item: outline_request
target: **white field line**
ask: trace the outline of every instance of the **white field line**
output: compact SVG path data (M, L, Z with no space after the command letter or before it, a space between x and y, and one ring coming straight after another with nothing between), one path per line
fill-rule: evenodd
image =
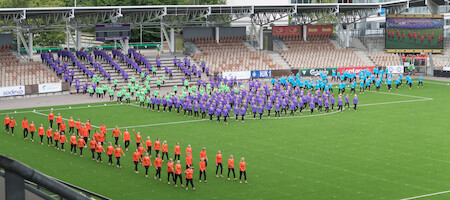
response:
M94 105L89 107L87 106L71 107L70 109L69 107L65 108L58 108L52 110L54 111L61 110L81 109L90 108L100 107L115 106L119 106L122 104L108 104L104 105ZM29 113L36 112L52 111L51 109L44 109L42 110L34 110L26 111L14 112L0 113L0 115L13 114Z
M210 121L208 120L204 120L200 119L198 120L190 120L184 121L170 122L164 123L150 124L140 125L124 127L117 127L120 129L137 128L140 127L147 127L156 126L169 125L176 124L189 123L205 121ZM113 130L116 128L109 128L106 130Z
M49 116L46 114L35 111L30 112L32 113L44 116ZM99 126L93 125L91 123L91 126L97 128L101 128ZM65 121L69 121L69 119L65 118L61 118ZM82 123L83 125L86 123Z
M448 193L450 193L450 190L446 191L445 191L434 193L428 194L417 196L400 199L403 200L409 200L421 198L426 197L438 195Z
M434 100L431 98L426 98L422 99L408 100L400 101L386 102L376 103L368 104L364 104L358 105L358 107L365 106L382 105L390 104L403 103L411 102L426 101Z
M395 93L385 92L369 91L367 92L370 92L375 93L386 94L398 96L411 97L411 98L426 99L431 99L433 98L425 97L410 95L408 95Z

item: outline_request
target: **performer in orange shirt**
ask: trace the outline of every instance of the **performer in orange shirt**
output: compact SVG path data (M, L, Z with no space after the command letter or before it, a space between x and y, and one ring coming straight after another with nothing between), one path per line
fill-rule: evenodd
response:
M148 154L149 152L149 154L151 158L152 143L151 139L150 141L150 136L148 136L146 142L145 141L146 145Z
M233 172L234 180L237 180L235 175L234 166L234 160L233 155L230 155L230 158L228 159L228 180L230 180L230 176L229 175L230 175L230 171L232 171Z
M62 118L60 114L59 112L56 118L56 120L58 131L60 126L60 125L62 122Z
M222 172L223 172L222 159L222 155L220 150L219 150L216 156L216 160L215 158L216 164L216 177L220 176L219 175L218 176L218 172L219 166L221 171L220 175L222 177L223 177Z
M201 182L202 173L204 176L204 182L207 183L206 176L206 163L204 158L201 158L201 160L199 164L200 170L199 182Z
M45 130L42 123L41 125L40 123L40 127L38 129L38 134L40 137L40 142L42 146L43 144L43 138Z
M246 185L248 182L247 183L246 173L245 166L246 164L244 160L244 156L243 158L242 156L241 161L239 164L240 172L240 179L239 177L240 183L242 183L241 178L243 174L244 176Z
M75 123L72 116L71 118L70 116L69 122L68 120L69 128L69 132L72 133L74 132Z
M174 181L174 169L173 162L172 158L170 158L167 164L167 171L168 175L167 180L168 178L168 183L170 186L170 176L172 176L172 180Z
M55 142L55 149L59 150L58 144L60 139L60 134L58 130L56 130L53 136L53 138Z
M85 122L85 126L87 129L88 133L87 137L90 138L90 134L91 130L92 126L91 128L91 123L89 119L88 119L86 123Z
M50 123L50 127L52 128L54 119L54 116L53 111L50 111L49 116L48 114L48 119Z
M60 138L61 147L61 151L65 152L63 151L65 151L64 146L64 145L66 141L66 137L64 133L61 133Z
M82 123L81 123L80 119L77 119L76 126L77 131L77 135L80 135L79 131L80 132L82 127Z
M96 148L97 154L97 162L101 161L99 162L102 163L102 159L101 156L102 152L105 152L104 148L101 144L99 141Z
M115 138L115 145L119 145L118 144L119 135L122 135L121 131L119 130L117 125L116 125L114 130L113 131L112 135L111 136Z
M188 153L186 157L186 169L187 169L192 166L192 157L190 153Z
M102 127L101 125L99 129L100 131L100 132L106 136L107 132L107 131L106 127L104 123L102 123Z
M142 163L145 168L146 174L147 179L148 177L148 170L149 166L150 166L152 165L151 160L148 153L146 153L146 155L143 159L143 163Z
M141 158L138 150L137 148L133 154L133 158L132 158L135 165L135 173L139 173L138 170L137 166L138 166L139 161L141 161Z
M48 147L49 146L51 145L49 144L53 145L53 141L52 137L53 133L52 132L52 128L50 127L49 126L46 132L47 140Z
M156 169L156 173L154 177L155 181L158 175L160 182L161 180L161 175L162 159L160 158L160 154L157 154L156 158L154 162L155 167Z
M108 165L113 165L113 162L112 157L115 150L114 147L113 147L111 142L109 142L109 144L106 150L108 157L109 155Z
M97 148L97 142L96 142L94 137L93 137L89 144L89 147L92 153L92 160L95 160L95 152Z
M76 155L76 150L77 140L75 134L76 133L72 133L72 136L70 137L71 147L71 154L75 153L73 154Z
M194 186L192 178L193 180L193 166L190 166L189 169L185 170L185 172L184 172L186 175L186 190L188 190L188 186L190 182L194 191L195 191L195 187Z
M120 145L117 145L117 147L114 151L115 156L117 160L117 167L120 168L121 168L120 161L120 160L122 153L124 157L125 155L123 151L120 147Z
M178 160L176 165L175 166L175 177L174 179L175 187L177 187L177 180L179 177L180 181L181 187L184 187L182 181L181 167L180 160Z
M200 159L202 159L203 158L205 162L205 166L207 166L207 162L208 160L206 152L206 148L204 146L202 150L200 153Z
M166 155L166 158L169 159L168 154L168 145L166 140L164 140L162 146L162 162L164 162L164 155Z
M14 129L17 124L14 118L12 117L11 117L9 122L9 126L11 129L12 136L14 136Z
M9 134L9 126L10 120L9 115L6 115L5 119L4 117L5 132L5 133Z
M29 134L28 129L28 122L26 118L26 116L22 122L22 126L24 139L29 139L27 138L28 136L28 132Z
M186 157L189 153L192 157L192 149L190 144L189 143L186 149Z
M142 140L142 143L144 143L144 142L140 134L140 132L137 133L137 135L135 131L133 128L133 132L136 137L136 141L137 149L140 145Z
M83 136L80 136L80 139L76 142L78 143L78 147L80 150L80 157L83 157L82 152L83 149L86 144L85 139L84 141Z
M154 147L156 153L158 156L161 146L159 139L158 137L155 142Z
M123 140L125 145L126 151L128 151L128 147L130 143L131 138L130 135L130 134L126 128L125 131L123 133Z
M62 121L59 125L59 132L61 133L65 133L66 129L66 124Z
M177 159L177 157L179 161L180 159L181 151L180 149L179 142L177 142L174 148L174 156L175 154L174 159Z
M33 121L32 120L30 126L29 124L29 129L31 136L31 141L34 142L34 133L36 130L36 129L35 125Z
M139 153L141 160L142 161L144 150L147 154L147 152L141 143L140 145L137 149Z

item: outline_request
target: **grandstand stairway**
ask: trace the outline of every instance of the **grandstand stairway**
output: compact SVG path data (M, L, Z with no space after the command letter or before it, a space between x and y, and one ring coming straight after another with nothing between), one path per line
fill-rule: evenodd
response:
M283 59L279 53L272 51L268 51L268 55L272 57L273 60L277 63L281 65L282 69L289 69L291 68L289 64Z
M366 53L367 52L359 49L354 49L354 51L358 57L362 60L365 66L376 66L375 64Z

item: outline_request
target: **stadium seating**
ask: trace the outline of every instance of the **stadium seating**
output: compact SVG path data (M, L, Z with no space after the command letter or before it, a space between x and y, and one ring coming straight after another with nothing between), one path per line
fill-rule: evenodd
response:
M199 63L201 59L206 61L206 66L210 68L212 72L233 71L256 70L281 69L281 65L275 62L269 54L265 51L251 51L244 42L245 37L221 37L219 45L213 38L195 38L191 39L203 53L192 54L193 58Z
M364 63L352 49L336 49L329 39L329 35L312 35L308 37L308 41L303 40L300 35L284 35L280 37L290 49L278 51L292 68L318 68L349 67L357 67L366 66Z
M434 67L439 70L443 69L441 68L450 66L450 48L447 48L449 44L450 46L450 40L446 39L444 39L444 52L441 54L433 54L432 56Z
M13 47L10 45L2 45L0 48L0 87L22 85L28 85L44 83L58 82L60 81L56 75L51 71L38 62L32 62L24 61L26 62L21 61L15 56L14 56L10 50Z
M378 66L395 66L402 65L400 58L398 55L390 53L378 52L376 53L369 53L369 56L372 61Z

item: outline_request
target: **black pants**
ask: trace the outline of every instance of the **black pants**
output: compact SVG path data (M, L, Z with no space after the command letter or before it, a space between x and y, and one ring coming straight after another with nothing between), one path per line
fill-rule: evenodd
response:
M82 155L83 149L83 147L79 147L80 151L80 155Z
M230 176L230 171L234 172L233 173L234 178L236 178L234 168L228 168L228 179Z
M156 154L156 157L159 153L159 150L155 150Z
M180 160L180 154L176 155L178 154L175 154L174 158L176 161L176 159Z
M175 180L174 173L175 172L168 172L168 176L167 179L169 183L170 181L170 176L172 176L172 180L174 181Z
M164 155L166 155L167 161L169 159L168 154L168 152L163 152L162 155L162 160L164 160Z
M61 143L61 149L64 149L64 144L66 143Z
M47 144L52 144L53 146L53 141L52 137L47 137Z
M354 104L354 110L356 110L357 104Z
M135 165L135 171L138 171L138 168L137 167L139 162L137 161L133 161Z
M52 127L53 123L53 120L49 120L50 124L50 127L53 128L53 125Z
M239 179L241 180L242 175L244 175L244 179L247 180L246 177L246 171L240 171L240 175Z
M161 167L157 167L156 170L155 178L157 175L160 180L161 178L161 172L160 174L161 170Z
M125 143L125 148L127 149L130 144L130 141L128 140L123 142Z
M101 154L101 152L97 152L97 161L102 161Z
M205 171L200 170L199 180L201 180L202 174L204 175L204 180L206 180L206 170L203 170Z
M147 149L147 151L151 157L151 154L152 146L148 146Z
M218 163L216 169L216 176L218 173L219 167L220 165L220 171L221 169L220 173L222 176L223 168L222 163Z
M14 128L16 127L11 127L11 133L14 134Z
M112 155L108 155L109 157L108 163L113 164Z
M23 128L23 134L25 139L28 135L28 130L26 127L24 130Z
M345 107L346 105L348 109L349 107L349 103L345 103L344 106Z
M120 157L116 157L117 163L116 165L121 166L120 163Z
M194 187L193 180L191 179L187 179L186 177L186 189L188 186L190 182L192 186L193 189Z
M32 141L34 138L34 132L30 132L31 136Z
M118 145L118 141L119 137L115 137L115 145Z
M95 159L95 149L91 149L92 155L92 159Z
M179 177L180 181L181 186L183 184L182 181L182 175L180 174L175 174L174 183L177 184L177 180Z
M149 166L144 166L145 168L145 174L148 175L148 170Z

